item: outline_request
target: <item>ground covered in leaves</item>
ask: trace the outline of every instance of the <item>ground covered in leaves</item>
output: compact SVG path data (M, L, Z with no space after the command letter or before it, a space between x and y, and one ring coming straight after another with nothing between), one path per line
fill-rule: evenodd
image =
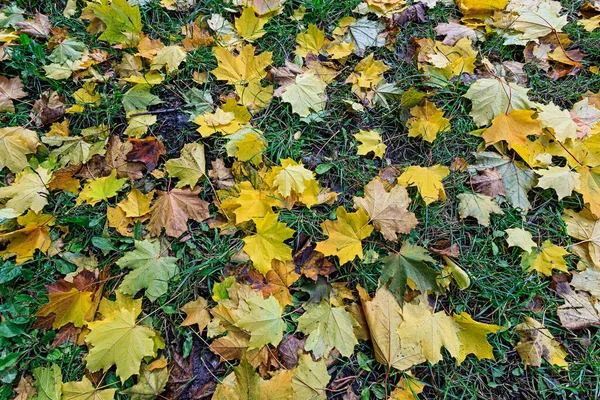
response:
M600 2L536 0L238 0L174 0L16 1L0 6L0 388L0 399L382 399L386 398L587 399L600 397L600 120Z

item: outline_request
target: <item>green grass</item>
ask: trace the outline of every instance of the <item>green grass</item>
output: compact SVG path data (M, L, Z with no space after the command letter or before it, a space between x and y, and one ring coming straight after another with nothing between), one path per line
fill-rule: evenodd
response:
M572 243L559 216L564 208L582 208L581 198L574 196L557 201L553 192L535 189L530 192L532 208L525 216L505 206L503 216L493 216L490 227L483 227L470 220L459 220L455 195L470 191L467 173L452 173L445 183L448 200L427 206L416 196L410 207L420 221L409 240L427 248L443 238L460 245L461 254L457 261L469 274L473 285L465 291L454 289L438 298L439 308L451 312L469 312L475 320L507 327L501 333L489 336L497 361L479 361L471 356L458 367L449 355L435 367L425 363L412 368L415 376L427 384L422 398L470 399L476 398L588 399L600 396L600 337L593 328L572 332L562 328L555 311L562 302L549 288L550 280L521 270L519 252L506 246L503 229L522 226L533 233L535 241L549 240L564 247ZM400 31L393 47L375 50L376 57L392 67L385 77L405 90L412 87L433 93L431 99L451 117L452 127L432 144L406 136L407 110L394 103L390 109L367 110L362 114L348 112L347 99L355 100L345 79L360 59L352 55L337 81L328 86L328 102L323 122L304 123L288 105L275 98L266 110L256 115L253 122L270 142L264 157L272 163L289 157L313 167L330 163L330 169L317 176L322 185L340 193L338 205L352 208L352 196L361 196L365 185L387 165L449 165L457 156L471 162L481 140L469 133L476 128L468 115L471 103L462 96L468 87L457 81L442 89L430 90L414 62L407 58L413 37L434 37L433 27L451 17L460 17L455 8L440 6L428 11L426 24L410 23ZM167 343L167 351L187 352L201 340L182 326L181 306L200 295L209 298L213 285L241 264L230 260L242 247L242 231L228 237L202 223L190 223L191 235L187 241L167 240L172 251L180 260L180 273L171 283L169 293L152 304L145 300L146 322L161 330ZM4 320L30 327L41 304L45 303L44 286L76 268L57 257L50 259L38 254L35 259L18 266L7 260L0 268L0 314ZM51 194L49 203L60 224L70 225L63 249L74 252L89 249L99 257L101 267L110 266L131 247L132 239L116 235L106 228L105 205L74 208L71 194ZM84 348L68 343L52 349L53 333L31 328L25 334L12 336L0 332L0 361L9 353L18 353L18 361L0 377L5 384L19 374L50 362L59 364L65 381L82 377ZM564 29L586 55L584 70L555 82L534 66L527 66L531 99L570 108L586 91L599 92L600 76L591 74L587 68L600 62L600 30L590 34L572 22ZM359 0L287 1L283 16L269 23L259 45L261 51L273 51L273 66L281 66L293 57L296 34L301 31L297 23L286 18L301 4L308 9L303 24L313 23L329 32L340 17L351 15ZM0 116L1 126L27 125L32 102L44 91L55 90L69 98L79 86L68 81L58 82L45 78L41 68L49 51L34 40L13 48L13 60L0 64L0 75L20 76L30 96L18 105L15 114ZM526 315L541 320L568 352L569 371L548 366L526 369L513 347L519 340L514 328ZM383 398L386 369L375 361L371 344L362 342L350 359L340 360L332 371L332 381L353 375L352 390L366 398ZM172 37L181 38L180 26L202 15L224 11L226 5L220 0L201 1L190 13L166 11L154 0L143 11L144 31L168 44ZM111 81L96 87L102 95L102 104L70 119L72 132L103 123L119 130L126 123L119 100L125 90ZM382 267L381 260L389 251L376 231L364 244L365 251L377 253L380 259L372 263L352 262L339 267L331 281L360 285L373 293ZM167 79L155 92L168 103L183 104L194 71L208 72L216 66L216 60L208 48L191 52L179 75ZM164 140L169 157L176 157L184 144L197 139L194 124L187 122L187 114L182 112L161 115L151 133ZM115 55L120 54L86 32L86 22L61 17L65 2L16 2L32 14L37 9L50 15L54 24L67 27L73 36ZM309 209L282 211L280 221L317 241L323 238L319 224L333 217L335 206L320 205ZM379 129L388 147L385 160L358 157L353 135L359 129ZM496 61L523 60L522 47L503 46L501 38L492 36L476 45L481 55ZM210 138L205 142L211 150L211 157L225 157L222 138ZM204 88L216 98L232 90L211 78ZM582 2L563 2L573 19ZM12 398L11 385L1 387L0 398ZM166 181L149 178L149 184L163 190ZM542 312L527 309L533 300L542 302ZM121 280L110 279L104 291L116 289ZM106 258L101 247L106 242L115 248ZM394 370L387 381L394 384L403 374ZM107 384L119 381L113 372L108 373ZM209 194L212 188L204 182L204 194ZM123 195L108 202L113 207ZM576 258L568 258L572 267L576 266ZM341 398L341 393L331 392L332 398ZM302 279L297 286L309 283Z

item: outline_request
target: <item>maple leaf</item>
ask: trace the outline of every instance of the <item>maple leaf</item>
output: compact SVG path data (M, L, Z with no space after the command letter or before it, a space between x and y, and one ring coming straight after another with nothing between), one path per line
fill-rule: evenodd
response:
M407 121L407 126L409 127L408 134L409 137L421 137L426 141L432 143L436 138L438 134L450 128L450 123L448 119L444 117L444 112L436 107L435 103L425 100L424 105L411 108L410 112L413 117Z
M150 220L147 227L152 236L159 236L164 227L167 235L173 237L180 237L187 229L187 221L190 219L200 222L204 220L210 216L208 209L208 203L198 197L201 189L198 188L194 190L186 189L173 189L167 192L157 191L157 197L150 211Z
M262 154L267 146L267 142L261 131L251 127L247 127L239 130L236 133L229 136L229 140L225 147L229 156L235 157L240 161L249 161L258 166L262 161Z
M87 163L95 155L104 155L106 151L105 148L108 138L106 137L107 129L103 124L96 127L86 128L81 131L81 136L65 136L58 134L43 137L41 141L50 146L61 146L52 150L51 155L59 158L59 164L64 167L70 164L74 164Z
M50 171L40 166L35 169L28 167L17 174L15 180L12 185L0 188L0 198L10 198L3 207L13 209L16 213L21 214L29 209L37 213L41 211L48 202L46 197L50 194L46 186L52 180L52 175Z
M504 213L498 204L490 197L482 194L470 193L462 193L456 196L459 201L458 209L460 217L463 219L469 216L477 219L478 224L485 226L489 226L490 222L490 214L504 214Z
M189 185L192 189L200 179L206 175L206 171L204 147L202 144L194 143L186 143L181 151L181 157L179 158L168 160L165 164L165 168L170 175L179 179L176 187L180 188Z
M187 314L185 320L181 324L181 326L189 326L197 324L200 334L208 324L211 318L208 309L208 304L205 298L199 296L196 300L187 303L179 309Z
M403 321L398 330L402 346L421 347L423 356L433 365L442 360L441 348L445 347L454 358L459 358L461 344L457 335L460 330L460 326L452 318L442 311L434 313L429 306L425 297L420 297L419 304L409 303L405 303L402 309L402 315Z
M200 126L197 130L203 137L207 137L215 133L220 132L224 134L232 134L237 132L240 128L248 123L251 119L251 115L246 107L237 104L235 99L230 98L219 108L216 109L214 113L207 113L199 116L192 121Z
M538 118L541 122L542 128L547 128L552 131L556 139L563 142L568 138L575 140L577 137L577 125L573 120L569 111L560 109L560 108L552 103L545 105L540 104L535 107L539 109Z
M72 286L66 282L62 283L59 281L52 285L47 286L49 292L47 295L49 303L42 306L36 315L44 317L54 313L54 320L52 324L52 329L57 329L69 323L73 323L74 327L81 327L88 323L85 319L93 305L92 299L93 291L85 290L85 286L78 284L81 281L77 279Z
M334 348L338 350L342 356L347 357L353 353L354 347L358 342L353 331L353 327L356 323L355 318L342 307L331 307L326 299L318 303L308 303L305 307L306 312L298 318L298 324L297 331L308 335L305 347L306 351L312 351L316 358L320 358L328 355L330 351Z
M464 96L472 101L472 109L470 115L477 126L483 126L489 124L492 120L500 115L509 113L513 110L526 110L530 109L532 105L527 96L528 89L521 87L514 83L508 83L502 78L486 78L478 80L472 84L467 92Z
M76 204L79 205L85 202L92 206L104 200L117 196L118 192L126 182L125 178L119 180L116 176L117 171L113 170L109 176L98 178L87 183L81 191L77 199Z
M535 112L532 110L514 110L507 114L501 114L494 118L492 122L492 126L482 134L482 138L486 140L486 146L505 140L509 145L520 144L525 146L527 143L527 136L532 135L542 135L541 124L539 120L531 119Z
M503 182L502 177L498 171L499 170L495 169L484 169L481 175L475 176L470 178L470 183L475 191L477 192L491 197L504 196L506 195L506 189Z
M292 249L283 243L286 240L291 238L295 231L287 227L287 225L278 221L278 215L271 212L260 218L251 218L256 226L256 234L248 236L242 240L245 242L243 249L250 257L255 268L264 275L271 269L271 264L272 260L287 261L291 261L292 257L291 253Z
M130 376L139 374L140 365L143 358L147 356L151 357L155 356L154 341L158 334L152 329L146 326L137 325L134 312L126 309L121 308L102 320L95 321L88 323L89 332L85 338L85 342L91 347L88 354L85 358L87 369L91 372L102 370L107 370L114 364L117 368L116 373L124 383Z
M403 352L397 330L402 322L402 309L396 299L395 295L384 287L379 288L376 292L374 297L370 298L368 294L361 286L357 287L365 319L368 326L369 336L373 344L376 360L389 368L393 367L399 370L405 370L409 368L415 363L411 357L407 358Z
M488 342L486 338L487 334L491 333L495 333L504 328L497 325L481 323L473 320L471 316L465 312L452 316L461 329L457 334L461 344L460 351L456 361L459 366L466 358L470 354L474 354L479 360L484 359L488 359L495 360L492 347Z
M139 190L135 187L133 187L127 198L118 203L117 205L124 213L127 218L132 218L144 216L150 212L150 204L152 200L154 195L154 191L149 192L148 194L144 194Z
M560 167L555 166L544 169L546 170L539 169L534 172L541 176L538 180L537 186L546 189L551 188L555 190L559 200L563 198L571 195L573 190L579 191L581 183L580 174L571 170L568 166Z
M272 53L268 52L264 52L255 57L255 47L251 45L245 45L240 50L238 55L233 54L223 47L214 47L213 52L219 63L217 68L210 72L219 80L223 80L230 84L246 84L251 81L256 80L260 80L266 76L265 68L272 62Z
M237 321L236 326L245 330L250 333L249 350L254 349L259 349L263 346L269 344L276 346L281 341L286 325L282 318L282 308L276 298L272 296L266 299L261 296L256 296L245 300L251 311Z
M152 70L160 70L164 68L165 72L169 75L173 75L173 73L178 71L180 64L186 59L187 55L184 48L180 46L175 45L171 46L166 46L159 50L153 59L150 68Z
M509 247L518 247L525 251L525 252L529 252L533 249L537 247L537 245L532 239L531 233L522 228L512 228L504 230L507 234L507 243Z
M562 271L567 272L567 264L563 257L569 254L564 248L553 244L548 239L542 243L541 248L539 252L535 249L529 253L522 253L521 263L525 271L530 271L534 270L546 276L552 276L552 270L555 269Z
M16 22L16 25L22 33L23 33L37 37L45 37L49 35L52 26L49 17L36 11L33 21Z
M571 285L578 290L583 291L590 293L593 297L598 298L600 297L600 270L595 268L588 268L583 271L576 272L572 272L572 278Z
M34 379L34 386L37 390L38 395L37 400L61 400L62 388L62 375L60 367L55 364L50 364L49 368L40 366L32 370Z
M299 353L299 362L292 379L292 388L294 392L294 399L298 400L302 399L323 400L327 399L326 389L331 377L327 370L326 364L324 360L313 361L311 354Z
M354 20L348 24L344 37L344 41L354 43L354 48L353 53L362 58L369 47L380 47L385 44L385 40L381 33L385 29L385 24L381 21L372 21L367 18L369 17L364 16L358 20Z
M19 77L9 78L4 76L0 76L0 112L7 112L14 113L15 109L13 104L13 100L17 100L26 97L27 93L23 91L23 84ZM7 128L2 128L2 130L7 130Z
M263 380L254 370L254 368L245 358L239 365L233 368L233 372L224 378L216 388L213 397L217 399L230 400L246 400L269 399L286 399L291 397L293 393L292 384L291 386L293 371L280 370L276 373L268 380Z
M156 105L162 103L159 97L150 92L151 85L144 83L138 83L122 95L122 103L126 113L148 109L147 108L151 105Z
M7 167L14 173L19 173L29 165L26 155L34 153L39 144L38 136L36 132L31 130L25 129L21 127L5 127L0 129L0 169Z
M568 364L565 358L567 354L561 347L554 337L542 324L530 317L525 317L525 321L515 326L515 330L520 334L520 340L515 348L521 358L527 366L540 367L543 359L553 365L567 368Z
M351 261L357 256L362 260L363 254L361 240L369 236L373 230L373 226L369 225L369 215L360 207L357 212L349 213L342 207L338 207L336 211L337 218L335 221L327 220L320 225L324 234L328 236L328 239L317 243L315 249L325 255L337 255L341 264Z
M429 290L436 292L442 292L437 282L439 274L436 270L432 269L426 262L435 264L435 261L424 248L414 245L406 240L397 254L390 254L383 260L384 264L379 281L380 285L384 287L394 294L399 303L403 304L408 278L412 281L420 291L424 293Z
M125 390L121 393L131 396L131 400L151 400L162 397L160 395L164 390L169 379L169 371L166 367L153 369L149 368L153 365L147 365L142 367L138 381L136 384ZM166 363L163 358L162 361Z
M512 206L520 209L526 212L530 207L530 203L527 198L527 193L533 186L535 182L535 176L533 171L529 169L522 163L492 152L479 152L474 154L478 162L469 166L469 171L478 170L485 170L491 168L496 168L501 176L506 192L506 196Z
M319 54L320 50L324 46L326 42L325 38L324 31L320 30L317 26L313 24L309 24L306 33L299 33L296 37L296 42L297 44L295 52L298 56L305 57L309 54L307 53Z
M283 101L290 104L293 112L297 114L301 117L307 117L312 113L318 113L324 110L327 98L325 92L327 85L323 80L318 77L312 72L307 72L296 76L294 82L286 87L281 96Z
M425 387L425 384L411 376L410 372L403 376L400 380L397 385L395 389L390 393L391 399L400 400L418 400L418 394L422 393Z
M272 269L266 273L263 284L263 279L262 274L257 282L253 282L253 287L260 290L265 298L271 295L277 299L283 308L294 303L293 299L288 289L288 287L297 281L300 277L295 271L295 264L288 262L282 262L274 259L271 264Z
M253 42L266 34L266 31L263 29L264 25L270 20L267 18L257 17L253 7L244 7L240 17L236 17L234 24L239 35L248 42Z
M103 21L106 27L103 33L99 36L98 40L104 40L112 44L122 44L126 47L134 47L139 42L142 31L142 24L139 6L130 6L126 0L113 0L110 4L106 3L102 4L92 4L91 9L96 17Z
M280 160L281 164L281 167L273 167L271 174L273 178L273 184L278 192L285 197L291 196L292 192L299 194L303 193L310 181L314 181L314 173L304 167L302 163L295 162L293 159L289 158Z
M260 188L255 190L249 181L243 181L237 185L239 192L239 196L235 198L231 198L224 200L221 204L222 209L228 209L232 208L235 215L236 223L239 224L243 222L249 221L253 218L261 218L272 212L273 206L281 205L281 201L274 197L271 191Z
M32 259L36 249L47 255L52 247L52 241L50 235L50 228L55 224L55 218L50 215L44 214L37 214L30 210L27 214L17 217L17 221L23 228L15 230L11 232L0 234L0 238L9 242L5 249L0 252L0 256L9 257L16 254L15 262L17 265ZM19 216L18 212L15 216Z
M142 139L128 139L127 143L131 144L131 150L128 152L126 157L127 161L142 162L149 171L155 169L159 161L160 157L166 154L166 149L162 141L158 140L153 137Z
M177 258L173 257L165 257L160 245L160 241L153 241L145 240L143 241L135 241L135 249L126 253L117 261L117 265L122 268L133 269L130 273L125 276L119 288L122 293L134 295L141 289L145 289L145 295L152 302L167 292L169 280L178 273Z
M91 381L85 376L83 376L81 381L77 382L67 382L62 384L62 399L77 400L113 400L116 393L116 389L104 389L100 390L94 387Z
M360 130L358 133L353 135L357 141L361 143L358 147L357 154L362 155L366 155L372 151L375 157L383 158L385 151L387 147L383 142L380 133L372 130L368 131Z
M412 186L416 186L426 205L428 205L439 199L444 200L446 199L446 194L443 185L441 181L448 176L450 171L447 167L439 165L435 165L431 167L409 166L398 178L398 183L407 187Z
M592 303L589 296L584 293L574 292L571 288L565 277L564 280L559 280L556 284L556 293L564 299L565 303L557 308L557 314L563 327L571 330L582 329L591 326L600 326L600 317L599 312ZM563 274L558 276L564 277Z

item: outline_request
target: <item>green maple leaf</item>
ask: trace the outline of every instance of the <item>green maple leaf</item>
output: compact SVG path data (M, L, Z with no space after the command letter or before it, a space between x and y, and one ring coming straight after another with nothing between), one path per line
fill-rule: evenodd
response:
M48 367L38 367L33 370L33 375L35 379L34 386L37 390L38 394L37 400L60 400L62 391L61 384L62 386L62 376L60 368L56 364L52 364Z
M282 308L276 298L271 296L265 300L262 296L257 296L246 300L250 308L250 312L239 320L235 325L251 333L250 334L249 349L260 348L267 344L272 344L276 346L281 341L286 324L281 318L282 312Z
M440 292L441 290L437 282L438 272L430 267L425 262L436 263L429 255L426 249L419 246L413 245L408 242L404 242L403 246L398 254L391 254L384 259L384 265L380 279L380 285L385 287L394 294L400 304L403 304L404 296L406 289L407 279L410 278L416 285L419 290L423 292L430 290Z
M106 41L112 44L118 44L118 43L135 45L139 41L142 30L142 24L139 6L130 6L126 0L113 0L109 5L107 1L103 0L101 4L92 4L92 10L97 17L104 22L106 28L98 39Z
M124 108L126 112L129 112L139 110L145 110L148 106L153 105L159 104L162 102L159 97L151 93L150 90L151 86L147 84L138 83L130 89L123 95L122 102Z
M122 293L134 295L141 289L146 289L145 294L147 298L153 301L167 292L169 280L178 273L177 258L173 257L164 257L160 247L159 241L153 240L135 241L135 249L126 253L124 256L117 261L117 265L122 268L128 268L132 270L124 279L119 288Z
M353 330L353 328L356 322L352 315L346 311L343 307L331 307L327 300L324 300L319 303L308 303L305 307L306 312L298 319L298 326L297 331L307 334L308 336L305 348L308 352L312 350L315 357L319 358L327 355L335 347L344 357L348 357L353 354L354 347L358 342Z

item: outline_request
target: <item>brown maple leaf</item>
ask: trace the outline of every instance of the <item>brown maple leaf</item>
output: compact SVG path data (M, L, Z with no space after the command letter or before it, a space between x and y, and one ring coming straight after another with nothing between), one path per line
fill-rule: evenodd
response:
M133 145L128 142L122 142L120 138L115 135L109 139L105 156L95 155L89 160L76 175L88 179L96 179L100 177L108 176L113 170L117 170L117 178L127 177L133 180L139 179L143 177L143 164L139 162L132 162L126 158L133 149Z
M19 77L9 78L4 76L0 76L0 112L10 112L14 113L15 109L14 110L13 100L19 99L27 96L27 93L23 91L23 84Z
M41 94L41 98L35 101L32 110L32 119L37 127L48 125L62 118L65 113L65 100L63 95L59 96L56 91L51 92L47 91Z
M506 189L503 182L502 177L498 171L499 170L495 169L488 169L484 170L481 174L477 176L471 177L470 183L473 188L477 193L484 194L491 197L504 196L506 195Z
M49 35L51 26L52 26L48 16L45 15L38 12L35 13L34 20L30 21L26 21L18 22L15 25L19 28L21 32L26 34L38 37L45 37Z
M159 236L164 227L168 236L175 237L181 236L187 229L187 221L190 219L200 222L206 219L210 216L208 209L209 203L199 198L200 188L194 190L186 189L173 189L167 192L157 191L157 197L151 209L150 216L150 220L147 226L151 236Z
M132 144L132 149L127 155L127 161L141 162L144 163L149 171L155 169L161 156L166 154L166 150L164 144L156 138L150 137L151 138L139 139L128 139L128 143Z

